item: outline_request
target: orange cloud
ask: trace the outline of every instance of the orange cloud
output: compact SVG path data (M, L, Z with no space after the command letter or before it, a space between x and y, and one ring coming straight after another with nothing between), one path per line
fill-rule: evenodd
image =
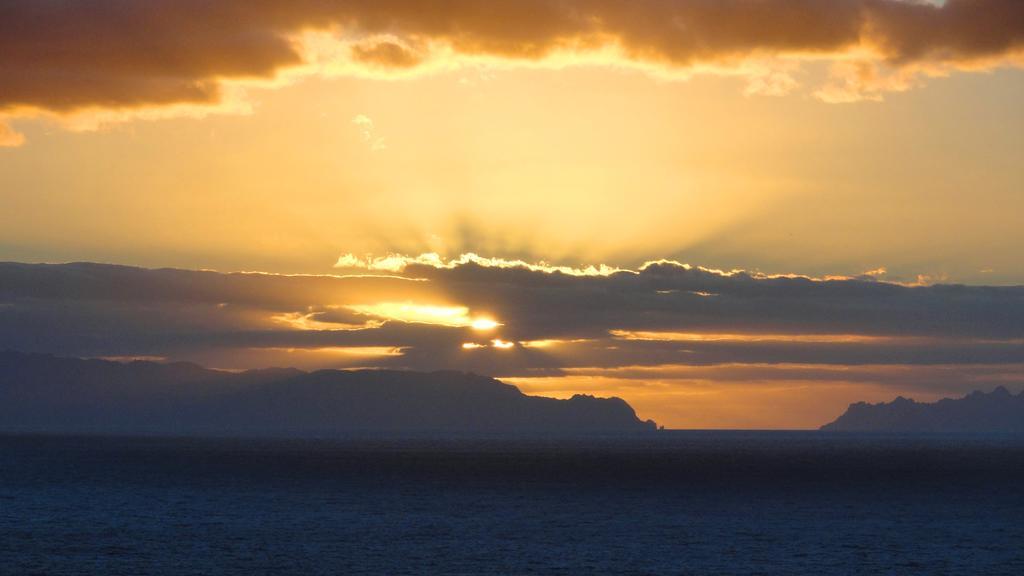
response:
M608 276L625 270L603 264L578 267L551 265L545 262L532 263L520 260L481 256L474 253L463 254L456 258L446 258L436 253L426 253L415 256L409 256L398 254L391 254L381 257L367 256L361 257L347 253L339 257L335 264L335 268L362 269L381 272L402 272L411 266L425 266L438 269L453 269L470 264L486 268L497 268L502 269L517 268L535 272L553 273L557 272L571 276Z
M136 117L130 112L173 107L185 114L189 105L235 111L239 106L221 107L234 83L279 80L283 71L319 70L303 37L327 34L349 48L335 52L357 68L408 70L438 58L483 58L499 62L532 63L562 55L559 64L607 62L665 71L727 73L750 77L749 93L784 94L796 87L789 62L822 58L836 62L832 80L815 93L824 100L837 102L879 97L887 91L908 89L924 78L958 71L1021 65L1024 42L1024 4L1016 0L948 0L941 4L902 0L633 0L522 0L514 3L473 0L359 0L346 2L321 0L155 0L147 2L100 0L84 3L44 3L33 0L15 0L0 6L0 112L21 116L102 111L107 121ZM7 127L0 142L21 142Z
M423 61L422 56L406 46L392 41L385 40L383 41L372 41L354 45L351 50L353 59L360 63L387 68L413 68Z
M896 340L892 337L857 334L775 334L753 333L696 333L661 331L641 331L609 330L610 335L616 338L625 340L667 342L790 342L813 343L867 343L892 342ZM907 337L900 340L906 341Z

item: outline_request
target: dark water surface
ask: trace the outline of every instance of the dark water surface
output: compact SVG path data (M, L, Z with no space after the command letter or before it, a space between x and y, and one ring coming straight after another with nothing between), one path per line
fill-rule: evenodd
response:
M614 440L276 441L0 436L0 574L93 575L191 574L465 574L965 574L1024 574L1024 441L1005 438L896 437L810 433L668 432L650 437Z

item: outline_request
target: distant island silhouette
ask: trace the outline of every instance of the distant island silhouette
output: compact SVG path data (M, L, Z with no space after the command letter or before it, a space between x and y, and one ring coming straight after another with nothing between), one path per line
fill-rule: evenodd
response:
M921 403L901 396L888 403L870 404L863 402L851 404L845 413L834 421L821 427L822 431L879 432L977 433L1003 433L1024 434L1024 391L1015 395L1000 385L990 393L976 391L958 399L943 399L933 403Z
M565 400L525 395L516 387L488 377L454 371L420 372L385 370L326 370L306 372L295 369L269 369L232 372L208 369L195 364L67 358L48 355L0 351L0 431L63 433L266 436L271 437L329 437L363 435L499 434L562 435L645 432L657 429L654 421L642 421L623 399L577 395Z

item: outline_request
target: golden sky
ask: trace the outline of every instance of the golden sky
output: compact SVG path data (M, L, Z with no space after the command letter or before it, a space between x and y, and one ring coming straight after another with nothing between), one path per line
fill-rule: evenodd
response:
M1024 3L1014 0L676 0L371 1L257 0L56 3L18 0L0 6L0 260L25 263L88 261L140 266L95 273L144 277L158 268L265 272L255 284L213 297L137 296L85 283L74 267L51 276L15 265L0 271L0 315L10 315L6 326L68 327L53 339L0 329L0 347L96 356L155 356L235 369L275 364L472 369L508 379L532 394L621 394L645 417L675 427L808 427L828 421L851 401L888 399L903 392L924 399L1017 380L1022 307L1024 224ZM651 280L659 260L669 260L664 287ZM68 288L47 297L37 295L52 281ZM301 298L274 294L302 283Z

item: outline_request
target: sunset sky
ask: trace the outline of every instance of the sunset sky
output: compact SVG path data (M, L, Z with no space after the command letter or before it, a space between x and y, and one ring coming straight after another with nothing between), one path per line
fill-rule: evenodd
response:
M0 348L90 357L187 360L226 370L272 366L457 369L497 376L534 395L621 395L644 417L672 428L805 428L831 421L851 402L890 400L900 394L925 400L1024 381L1024 3L1019 0L521 0L516 2L379 0L93 0L0 0L0 261Z

